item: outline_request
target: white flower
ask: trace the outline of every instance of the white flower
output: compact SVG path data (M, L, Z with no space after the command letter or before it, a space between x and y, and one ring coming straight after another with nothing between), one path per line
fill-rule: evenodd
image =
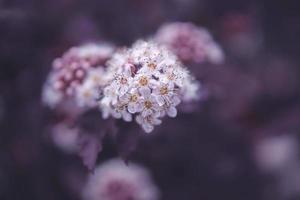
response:
M145 117L149 115L160 116L160 112L161 108L158 104L156 100L156 98L154 94L149 94L151 93L146 94L145 92L145 94L139 103L139 109L138 109L141 113L142 116Z
M183 83L185 79L189 79L190 77L188 72L187 69L186 69L182 67L170 67L166 68L163 74L160 78L163 83L168 83L172 82L179 87L182 87L184 83Z
M134 82L135 86L141 94L141 95L146 96L150 94L151 92L151 88L153 88L156 84L156 80L153 79L151 75L151 74L144 73L142 74L137 74L134 79Z
M162 83L156 87L153 91L153 93L156 97L157 103L160 105L158 106L163 106L165 104L170 104L172 96L177 95L175 92L174 84L173 82L169 82L167 83Z
M131 76L131 71L127 70L124 70L124 73L118 74L116 74L114 79L112 83L111 84L114 89L117 93L117 94L121 96L125 94L129 89L133 80L133 78Z
M170 117L177 117L177 111L176 107L181 101L188 94L190 83L193 78L177 59L175 55L165 48L152 42L138 41L131 48L118 51L108 62L107 77L114 77L107 85L104 89L104 96L100 103L100 107L104 117L112 116L116 118L122 118L126 121L132 121L132 115L136 115L136 122L148 133L152 131L156 125L161 124L161 118L167 115Z
M140 95L136 89L132 89L132 90L124 95L125 96L120 97L120 101L125 103L127 104L127 108L129 113L133 114L139 111L140 109L140 104L139 102L141 97L140 96Z

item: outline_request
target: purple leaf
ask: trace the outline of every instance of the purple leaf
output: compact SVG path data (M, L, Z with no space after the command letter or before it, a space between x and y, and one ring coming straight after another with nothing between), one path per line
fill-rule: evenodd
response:
M87 134L86 133L80 135L78 143L79 143L79 155L81 158L83 163L88 169L92 171L95 167L96 162L98 154L102 149L102 139L96 136L97 135Z
M85 113L78 118L76 122L77 126L79 126L81 131L78 139L79 149L78 153L82 160L84 165L90 170L94 169L97 159L98 155L102 149L102 140L104 136L110 133L112 134L116 131L114 127L115 127L114 121L110 120L103 120L99 115L99 111L92 110Z

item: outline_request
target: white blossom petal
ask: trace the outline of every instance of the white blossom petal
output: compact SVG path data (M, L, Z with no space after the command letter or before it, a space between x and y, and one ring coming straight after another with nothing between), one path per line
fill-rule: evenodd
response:
M177 115L177 111L175 107L174 106L170 106L167 111L168 116L172 117L176 117Z
M119 90L119 95L122 96L127 92L129 88L128 85L123 85L125 86L121 86Z
M132 120L132 115L129 113L125 111L124 110L122 117L123 115L123 119L128 122L131 122Z
M148 133L152 132L154 130L154 126L150 124L146 123L147 124L143 124L142 126L145 132Z
M129 112L133 114L137 112L137 104L132 102L131 101L128 105L128 107L127 107Z
M177 106L181 101L177 95L176 95L172 97L172 101L175 106Z
M153 112L153 111L149 109L146 109L142 111L142 117L146 117L152 114Z
M139 93L140 92L142 96L146 97L150 96L151 92L150 88L148 87L142 87L139 89Z
M152 120L152 124L155 125L160 125L161 124L161 120L157 118L153 118Z
M161 95L157 95L156 98L156 100L159 106L163 106L165 103L164 99Z

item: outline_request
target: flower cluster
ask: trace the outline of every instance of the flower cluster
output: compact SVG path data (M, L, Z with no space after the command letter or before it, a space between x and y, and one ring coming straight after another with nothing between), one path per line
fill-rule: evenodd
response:
M191 23L176 22L163 25L157 32L154 38L157 42L165 45L172 51L184 62L190 63L191 62L197 63L210 62L218 64L222 62L224 58L223 53L219 45L215 42L210 34L206 29L196 26Z
M130 163L127 167L123 161L114 159L107 162L96 168L94 173L90 175L86 186L83 195L85 199L90 200L153 200L157 200L159 196L158 190L153 183L149 174L147 170L138 165Z
M176 106L183 100L188 101L196 97L199 88L198 84L178 60L176 56L164 47L153 42L137 41L130 49L123 49L116 53L107 64L107 72L106 76L111 79L103 90L103 97L100 102L100 107L105 118L111 115L116 118L122 118L126 121L132 121L134 115L137 123L148 133L152 131L155 125L161 124L161 118L167 115L170 117L176 117L177 113Z
M53 68L44 87L43 99L45 103L54 108L56 105L69 98L75 101L78 106L95 106L95 103L91 103L94 91L96 89L104 83L104 71L103 67L105 63L111 56L114 50L113 46L106 44L88 44L78 47L74 47L67 51L61 58L57 58L53 63Z

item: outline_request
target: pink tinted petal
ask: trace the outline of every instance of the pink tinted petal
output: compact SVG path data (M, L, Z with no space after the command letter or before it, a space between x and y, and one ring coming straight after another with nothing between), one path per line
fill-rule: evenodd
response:
M131 65L130 64L126 64L125 66L124 75L128 77L132 76L131 75Z
M159 87L156 87L154 88L152 93L155 94L159 95L160 94L160 90Z

